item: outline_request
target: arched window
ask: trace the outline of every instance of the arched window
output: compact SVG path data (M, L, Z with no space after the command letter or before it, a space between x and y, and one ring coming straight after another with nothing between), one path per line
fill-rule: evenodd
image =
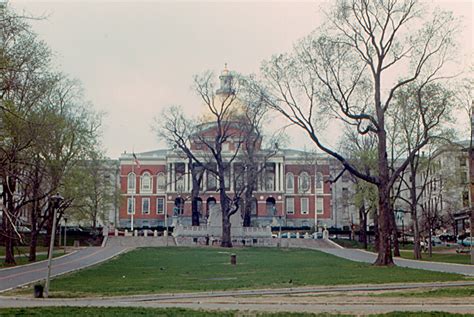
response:
M271 198L267 198L266 203L266 208L267 216L275 216L276 214L276 202L274 198L270 197Z
M143 193L151 193L152 189L152 179L150 173L146 172L141 176L141 185L140 192Z
M323 176L320 172L316 173L315 182L316 193L317 192L323 192Z
M293 193L294 191L294 177L293 173L287 173L286 176L286 189L287 193Z
M127 186L128 192L134 192L135 190L136 179L136 175L133 173L129 173L127 177Z
M299 192L305 193L310 191L310 178L308 173L307 172L303 172L299 175L298 182L299 180L298 186Z
M159 173L157 176L157 191L160 192L164 192L166 189L166 177L164 173Z
M209 216L210 211L216 204L216 199L212 197L209 197L206 202L206 216Z

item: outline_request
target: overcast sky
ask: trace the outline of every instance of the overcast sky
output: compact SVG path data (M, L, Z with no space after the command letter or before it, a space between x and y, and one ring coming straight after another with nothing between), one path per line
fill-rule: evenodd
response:
M188 113L203 112L202 104L191 89L193 75L210 69L218 75L227 62L229 69L245 74L258 73L261 62L275 54L289 51L295 42L315 29L321 23L320 2L220 2L122 1L118 2L104 1L47 2L37 1L9 1L18 13L24 11L35 16L46 16L46 19L32 22L33 28L54 52L57 68L82 82L87 97L98 111L105 111L103 141L108 157L116 158L124 151L143 152L163 147L151 130L153 119L165 107L172 104L183 106ZM461 1L439 1L427 1L451 10L458 16L463 16L462 50L472 53L472 22L473 2L469 0ZM312 147L311 143L302 134L291 131L292 147ZM329 135L337 135L333 128Z

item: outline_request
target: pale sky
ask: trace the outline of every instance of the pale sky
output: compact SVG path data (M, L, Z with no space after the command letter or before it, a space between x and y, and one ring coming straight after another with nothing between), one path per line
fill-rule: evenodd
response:
M151 130L154 117L167 105L182 105L190 115L202 111L202 104L191 88L193 75L209 70L218 75L226 62L230 69L244 74L258 73L261 62L275 54L287 52L297 40L308 34L322 22L322 15L319 10L322 1L304 2L251 2L247 1L225 2L118 1L57 1L53 2L33 1L9 1L18 13L24 11L33 16L47 16L44 20L32 21L33 30L51 47L57 69L81 81L85 90L86 98L94 104L95 109L107 113L103 121L103 143L109 157L116 158L124 151L143 152L163 147ZM456 16L463 16L462 50L472 53L472 26L473 1L448 0L426 1L453 11ZM313 147L308 138L297 132L290 130L291 144L292 148ZM338 134L329 125L328 140L335 142L333 136Z

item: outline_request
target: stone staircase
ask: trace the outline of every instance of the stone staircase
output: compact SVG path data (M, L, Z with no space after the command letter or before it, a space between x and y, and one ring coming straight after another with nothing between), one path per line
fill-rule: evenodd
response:
M136 247L159 247L172 246L176 246L175 239L171 236L165 237L161 236L157 237L131 236L108 236L107 241L105 245L108 246Z

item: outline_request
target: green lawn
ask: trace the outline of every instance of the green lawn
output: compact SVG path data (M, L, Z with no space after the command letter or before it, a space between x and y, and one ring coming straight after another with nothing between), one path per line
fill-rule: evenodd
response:
M470 264L470 254L447 253L432 253L432 258L426 253L422 253L422 261L442 262L449 263L466 264ZM402 258L409 259L413 259L413 251L401 250L400 254Z
M297 249L253 248L234 249L208 248L144 248L131 251L103 264L52 280L52 296L63 297L94 295L115 295L222 290L239 289L290 287L294 286L407 282L448 281L465 279L459 275L394 267L375 267L368 264L350 261L317 251ZM236 253L238 265L234 266L229 264L230 252Z
M122 307L39 307L37 308L4 308L0 309L0 316L7 316L56 317L61 316L76 317L89 316L112 317L119 317L138 316L145 317L149 316L172 317L190 316L195 317L212 317L216 316L231 317L251 316L260 317L296 317L353 316L353 315L328 314L298 313L278 312L280 313L260 313L228 311L209 311L174 308L144 308ZM406 317L404 316L413 317L417 316L424 317L443 317L466 316L471 316L473 315L454 314L439 312L393 312L395 313L368 315L374 317Z

